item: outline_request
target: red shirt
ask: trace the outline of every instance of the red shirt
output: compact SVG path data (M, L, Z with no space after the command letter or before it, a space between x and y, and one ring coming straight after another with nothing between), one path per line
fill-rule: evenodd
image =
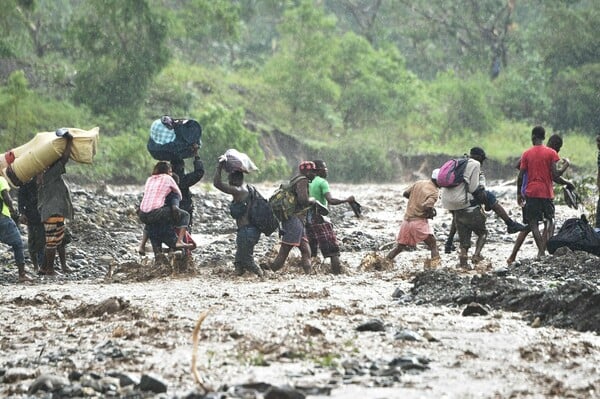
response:
M158 209L164 206L167 195L171 192L176 192L181 199L181 192L174 179L169 174L157 174L149 177L146 182L143 198L139 208L143 212L149 212L153 210Z
M535 145L523 153L520 164L520 170L527 172L527 185L525 189L525 196L533 198L554 199L552 171L553 163L559 161L559 157L555 150L543 145Z

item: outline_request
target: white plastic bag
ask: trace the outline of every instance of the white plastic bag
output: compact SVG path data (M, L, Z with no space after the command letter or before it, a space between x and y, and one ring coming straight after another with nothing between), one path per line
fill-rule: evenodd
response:
M239 152L235 149L228 149L223 156L219 158L226 160L225 169L226 173L231 173L235 171L240 171L244 173L249 173L259 170L247 154Z

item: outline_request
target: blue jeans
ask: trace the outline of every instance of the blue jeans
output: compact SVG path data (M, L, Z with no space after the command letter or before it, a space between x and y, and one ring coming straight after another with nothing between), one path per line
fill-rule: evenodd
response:
M5 244L11 246L13 250L16 264L19 265L25 265L24 252L24 247L22 239L19 231L14 221L10 218L4 215L0 215L0 241Z
M236 251L234 265L235 265L235 269L238 274L242 274L246 270L254 273L258 267L255 262L253 257L255 245L258 243L260 236L260 231L252 225L247 225L239 228L237 232L236 241Z

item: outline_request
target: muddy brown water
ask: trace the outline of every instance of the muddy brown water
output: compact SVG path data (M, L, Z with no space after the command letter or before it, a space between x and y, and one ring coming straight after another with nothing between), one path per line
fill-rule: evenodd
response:
M391 270L360 267L365 257L385 255L396 234L407 202L400 196L407 185L331 185L335 197L354 195L363 204L364 216L358 220L345 205L332 207L332 216L342 248L345 273L339 276L329 275L327 262L315 264L315 272L307 276L300 272L297 250L292 252L288 267L277 273L268 272L264 280L248 275L238 277L233 274L234 227L225 210L228 198L203 183L193 190L196 195L195 238L198 244L191 268L156 267L150 258L141 259L136 252L141 230L130 209L141 188L112 188L100 194L88 188L73 190L79 219L72 224L76 238L69 248L69 264L77 266L73 275L39 280L30 285L16 285L9 252L0 252L0 310L0 374L21 367L31 371L32 376L0 384L0 396L24 397L35 375L48 372L66 377L73 370L103 374L115 369L138 378L144 373L159 376L168 386L167 397L182 396L197 389L191 374L192 332L200 312L211 309L200 331L198 368L205 381L214 388L256 382L304 388L309 397L354 398L487 398L598 397L600 357L598 283L599 259L591 254L568 252L535 261L535 246L529 237L519 256L519 265L508 267L505 262L516 236L506 234L502 221L489 214L489 241L484 249L485 263L472 271L458 270L457 254L444 255L441 268L427 271L423 264L429 253L423 247L398 255ZM497 183L494 187L501 201L515 218L521 218L514 203L514 185ZM277 249L276 237L263 238L256 251L259 262L266 262ZM432 223L440 241L444 238L451 218L441 208ZM420 360L419 366L388 374L386 364L405 358ZM473 301L487 310L485 315L462 316L463 310ZM357 331L357 326L376 319L384 326L380 331ZM577 211L558 205L558 221L577 215ZM258 186L267 196L275 184ZM408 331L415 340L398 338L401 331Z

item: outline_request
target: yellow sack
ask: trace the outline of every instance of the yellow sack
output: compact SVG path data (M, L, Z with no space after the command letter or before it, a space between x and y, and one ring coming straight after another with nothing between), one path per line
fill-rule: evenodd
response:
M56 136L55 132L42 132L37 134L34 138L25 144L9 151L4 156L0 156L0 167L4 175L8 177L10 183L17 186L19 182L13 181L7 174L5 170L9 165L16 177L23 183L25 183L61 158L66 146L66 139ZM70 159L80 163L91 164L96 153L97 149L99 134L99 126L88 131L75 128L68 128L69 133L73 136L73 142L71 148ZM12 163L6 158L15 158Z

